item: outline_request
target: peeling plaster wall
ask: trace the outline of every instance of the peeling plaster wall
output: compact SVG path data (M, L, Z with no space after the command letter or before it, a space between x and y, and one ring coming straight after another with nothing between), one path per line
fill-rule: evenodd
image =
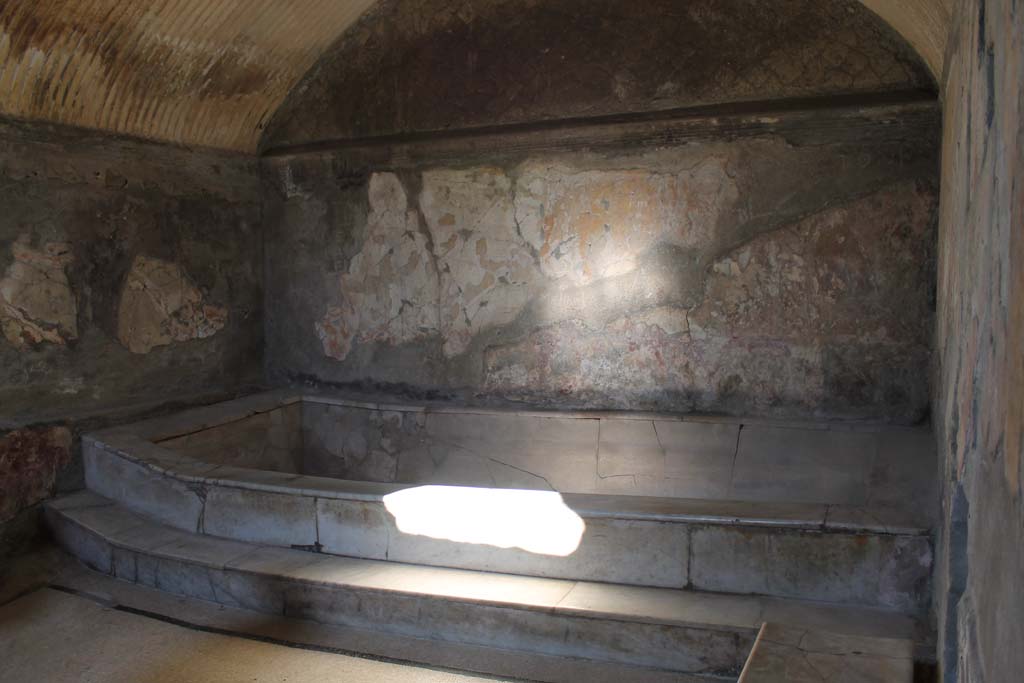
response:
M1019 680L1024 669L1024 590L1024 476L1021 465L1024 451L1024 149L1024 5L1010 0L957 0L944 90L945 120L939 278L937 434L943 466L943 519L937 577L940 651L939 659L944 681L995 682Z
M65 129L0 122L0 338L0 526L51 493L62 478L74 486L76 475L72 433L175 405L218 398L260 384L262 366L262 249L257 161L248 158L91 136Z
M934 87L927 67L886 23L857 1L810 2L569 0L382 0L346 33L288 97L264 135L268 256L268 375L273 382L322 383L475 402L513 402L550 407L617 408L918 421L927 415L933 309L937 112L918 94Z
M620 408L784 416L878 419L912 423L926 416L933 312L937 124L933 105L923 103L902 108L792 113L733 121L709 120L685 142L658 146L623 142L623 128L577 135L578 150L564 149L565 133L530 133L396 145L376 145L266 159L268 267L268 368L272 382L323 383L475 402L511 401L545 407Z
M265 148L324 140L658 110L733 102L934 87L927 67L884 21L854 0L688 0L646 0L640 3L624 0L380 0L328 50L273 116L260 145Z

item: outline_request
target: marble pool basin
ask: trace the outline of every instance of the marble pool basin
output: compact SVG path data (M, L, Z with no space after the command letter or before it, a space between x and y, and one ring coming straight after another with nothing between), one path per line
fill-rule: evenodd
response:
M280 390L87 435L83 449L88 487L140 514L187 531L248 542L351 557L545 577L866 604L917 612L925 610L931 566L931 510L917 502L932 498L934 449L930 434L913 428L823 424L786 424L634 413L552 413L382 404L316 394Z

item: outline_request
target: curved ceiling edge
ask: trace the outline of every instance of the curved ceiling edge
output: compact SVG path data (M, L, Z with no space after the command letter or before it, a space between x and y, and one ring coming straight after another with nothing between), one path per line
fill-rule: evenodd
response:
M164 142L255 153L267 122L333 43L373 4L372 0L62 0L36 0L32 2L0 2L0 116L62 124ZM923 58L937 81L941 75L952 0L860 0L902 35Z

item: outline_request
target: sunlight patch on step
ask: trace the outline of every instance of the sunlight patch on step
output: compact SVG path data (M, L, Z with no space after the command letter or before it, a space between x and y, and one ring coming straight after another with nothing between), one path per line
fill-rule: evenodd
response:
M506 549L517 548L534 554L565 557L575 552L580 544L585 528L584 520L566 505L558 492L445 486L432 485L407 489L384 496L385 507L395 518L398 528L403 533L459 543L485 545Z

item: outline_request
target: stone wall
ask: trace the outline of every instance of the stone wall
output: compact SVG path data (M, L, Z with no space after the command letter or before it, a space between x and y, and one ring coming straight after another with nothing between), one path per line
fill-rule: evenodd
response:
M926 66L887 24L854 0L687 0L543 0L381 0L329 50L273 117L262 142L264 148L334 139L511 124L751 101L934 87Z
M1021 465L1024 445L1024 157L1024 5L1010 0L958 0L947 62L939 279L938 368L936 406L938 442L943 462L943 525L937 584L941 667L946 681L989 682L1019 680L1024 669L1024 592L1020 591L1024 568L1024 487Z
M0 124L0 359L0 525L52 493L62 473L75 463L72 434L89 425L96 426L157 410L163 405L181 405L222 397L262 382L262 249L257 165L254 159L92 136L76 131L8 122ZM72 466L68 484L76 480Z
M508 400L539 406L642 409L917 421L927 414L934 271L937 124L934 104L914 104L734 116L694 120L429 139L414 143L356 145L333 151L266 158L268 267L268 364L273 382L315 382L480 402Z

